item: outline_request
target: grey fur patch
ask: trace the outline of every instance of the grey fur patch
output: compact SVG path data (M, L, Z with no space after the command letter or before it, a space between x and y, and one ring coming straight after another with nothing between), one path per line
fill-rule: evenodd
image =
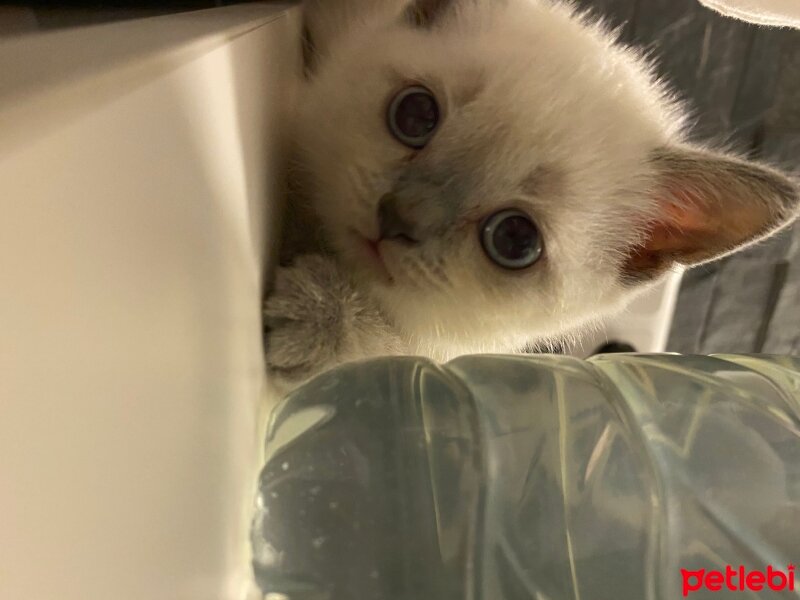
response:
M520 186L521 190L525 195L533 197L542 196L554 196L564 194L566 185L566 176L564 171L553 165L543 165L538 166L520 182Z
M353 358L400 353L404 348L388 322L373 302L357 290L332 259L319 255L305 255L297 258L291 266L278 268L273 288L267 297L263 310L267 369L279 387L287 391L321 371Z
M418 28L429 28L434 27L448 9L454 2L453 0L415 0L406 10L404 14L405 20L411 25Z
M410 164L406 167L398 177L391 193L397 200L397 207L407 218L423 225L422 235L434 235L446 230L458 217L463 208L469 189L470 177L443 167L431 168L421 165Z

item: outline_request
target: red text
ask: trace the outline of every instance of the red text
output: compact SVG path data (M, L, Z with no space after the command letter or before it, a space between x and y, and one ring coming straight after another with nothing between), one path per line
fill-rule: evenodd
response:
M788 565L785 571L768 566L764 571L753 570L748 572L741 564L736 570L729 564L724 571L699 569L695 570L681 569L683 592L684 597L703 588L712 591L719 591L724 589L732 591L760 591L767 588L776 591L788 590L795 591L795 566Z

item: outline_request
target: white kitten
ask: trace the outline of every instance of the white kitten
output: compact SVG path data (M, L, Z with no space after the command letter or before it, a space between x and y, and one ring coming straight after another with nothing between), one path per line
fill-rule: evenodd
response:
M462 353L518 351L528 343L558 338L621 308L628 299L677 264L690 265L714 259L773 232L797 216L798 188L789 178L767 167L687 145L683 139L683 113L640 56L617 45L605 30L587 23L564 6L531 0L317 0L306 4L308 74L296 116L297 178L287 218L284 260L265 305L268 367L285 383L296 384L318 371L347 360L390 353L423 354L442 361Z

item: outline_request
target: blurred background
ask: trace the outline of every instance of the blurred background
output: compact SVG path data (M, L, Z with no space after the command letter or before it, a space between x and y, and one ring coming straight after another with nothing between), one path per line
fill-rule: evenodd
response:
M713 139L789 170L798 170L800 159L800 31L759 27L723 17L703 7L695 0L578 0L578 4L619 27L622 41L641 47L657 59L660 72L693 107L696 119L695 138L701 140ZM690 271L684 277L667 350L686 353L753 352L800 355L800 227L796 226L765 243L737 255ZM174 0L170 1L24 2L0 6L0 35L11 35L234 4L223 0Z

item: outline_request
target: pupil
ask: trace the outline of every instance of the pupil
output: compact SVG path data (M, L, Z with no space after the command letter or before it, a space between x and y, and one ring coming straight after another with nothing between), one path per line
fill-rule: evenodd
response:
M416 92L407 95L400 103L396 112L396 120L397 126L402 133L411 138L417 138L426 136L435 128L438 118L438 112L436 104L431 96L422 92Z
M536 228L531 221L521 216L511 216L500 223L494 231L493 242L497 253L507 259L512 260L522 259L528 255L536 243L538 235Z

